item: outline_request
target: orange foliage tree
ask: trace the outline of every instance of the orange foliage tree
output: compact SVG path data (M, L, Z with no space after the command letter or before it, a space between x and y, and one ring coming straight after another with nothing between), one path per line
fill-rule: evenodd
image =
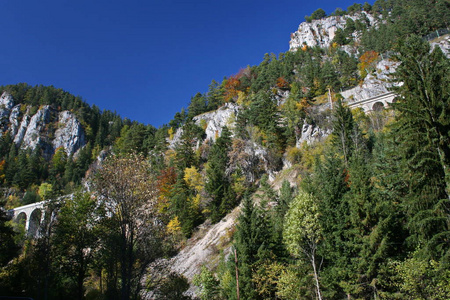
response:
M362 78L364 78L370 70L374 69L376 65L376 62L379 56L377 52L372 50L364 53L359 59L360 63L358 65L359 70Z
M158 196L158 205L157 205L159 212L165 212L169 206L171 197L173 193L173 187L176 182L176 173L174 167L169 167L162 170L160 174L157 179L156 188Z
M281 89L289 89L290 87L289 81L288 83L284 77L279 77L277 80L277 87Z
M239 86L240 88L241 83L238 75L231 75L226 81L224 88L225 89L224 94L224 98L225 102L228 102L232 100L236 100L238 96Z

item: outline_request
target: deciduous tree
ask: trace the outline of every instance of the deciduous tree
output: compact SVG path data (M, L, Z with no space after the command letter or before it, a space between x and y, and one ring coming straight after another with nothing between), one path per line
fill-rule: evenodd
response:
M294 256L306 258L310 263L313 271L316 289L318 299L322 299L322 295L321 291L319 278L320 264L317 260L317 250L322 237L322 228L319 221L320 212L317 200L311 195L301 190L292 202L286 216L283 237L288 251Z
M136 297L141 285L140 281L144 271L150 262L156 258L160 251L158 240L160 230L156 212L156 191L155 180L150 173L150 165L141 155L131 154L123 157L114 156L107 159L95 178L94 183L98 197L105 207L111 231L117 232L119 238L118 242L120 247L119 256L116 258L120 265L121 283L121 300L130 299Z

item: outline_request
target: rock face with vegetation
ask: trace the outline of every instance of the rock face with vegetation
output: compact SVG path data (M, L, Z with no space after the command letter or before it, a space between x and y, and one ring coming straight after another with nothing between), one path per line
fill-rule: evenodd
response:
M233 103L228 103L215 111L202 114L197 116L192 119L199 126L204 128L206 136L206 140L215 141L217 137L221 135L223 127L227 126L228 128L232 129L235 125L236 118L239 112L239 106Z
M321 8L308 17L291 39L290 51L278 54L266 54L260 64L243 69L220 82L212 81L206 93L198 93L191 98L187 110L182 109L165 125L158 128L121 118L117 114L87 105L82 99L57 88L19 84L0 87L0 184L7 189L0 212L0 232L6 243L0 243L0 293L38 298L45 294L48 299L190 299L239 299L270 299L449 299L450 211L450 133L448 35L438 30L448 26L450 7L445 0L377 1L372 4L354 4L345 10L337 9L329 18ZM82 178L91 189L75 193L70 201L60 202L49 201L46 208L57 218L44 218L37 239L26 238L23 224L10 223L3 210L72 193L82 186ZM345 103L378 95L390 91L399 96L389 109L365 113L360 109L351 110Z
M3 133L8 132L13 140L17 147L34 150L38 146L43 152L44 157L50 159L57 148L63 147L68 156L76 153L79 149L85 145L85 133L83 128L75 116L70 111L63 111L58 113L48 105L42 107L33 114L30 106L14 105L14 100L11 94L4 92L0 99L0 112L3 128Z
M77 118L69 111L63 111L58 114L58 122L57 124L58 128L55 133L55 136L52 142L54 149L61 147L63 147L68 155L76 153L79 149L85 145L85 133L83 128Z
M383 59L376 63L372 71L366 77L361 84L351 89L341 92L341 95L350 103L366 99L380 95L389 92L392 85L392 75L399 63L389 59Z
M0 112L4 134L7 130L17 146L26 149L34 150L39 146L42 150L44 155L47 159L51 158L57 148L63 147L68 155L72 155L85 145L85 135L84 130L77 118L70 111L63 111L58 113L48 105L42 106L35 114L31 115L31 108L24 106L26 111L22 114L21 104L14 105L14 100L11 94L4 92L0 99Z
M361 34L356 29L354 23L357 22L363 22L365 27L373 27L376 23L375 18L370 14L364 11L362 11L354 15L334 16L313 20L310 22L304 22L300 24L298 30L293 33L289 42L289 51L295 51L305 46L312 47L317 46L323 48L327 48L331 46L335 38L345 30L350 31L349 34L355 41L359 41ZM352 28L349 28L348 23L352 22Z
M9 116L10 116L12 110L14 105L14 102L11 95L7 93L3 93L0 98L0 123L2 127L2 132L3 132L7 129L8 123L9 122L13 123L12 124L13 126L17 126L17 122L14 122L16 120L12 120L13 122L11 122ZM17 113L16 111L13 115L15 116Z

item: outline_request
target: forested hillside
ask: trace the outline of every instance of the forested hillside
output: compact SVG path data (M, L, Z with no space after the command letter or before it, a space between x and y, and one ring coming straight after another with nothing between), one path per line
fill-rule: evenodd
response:
M291 37L290 51L278 54L266 54L259 65L244 68L220 82L212 81L207 92L194 94L186 109L181 109L168 124L157 128L122 118L115 112L103 111L58 88L20 84L0 87L4 106L0 106L0 179L3 195L0 225L0 295L29 296L38 299L289 299L450 299L450 65L448 56L450 9L448 0L377 1L373 4L356 4L327 16L321 8L313 12ZM228 214L238 206L236 225L224 234L208 263L196 267L198 274L191 279L163 263L197 240L205 227L234 217ZM394 103L384 109L367 112L360 108L349 109L351 87L370 88L375 78L382 87L397 94ZM37 237L27 235L24 221L9 221L7 209L48 199ZM68 118L81 128L73 135L64 133ZM76 136L80 142L69 149L66 136ZM27 138L34 117L37 123ZM182 294L190 287L196 293Z

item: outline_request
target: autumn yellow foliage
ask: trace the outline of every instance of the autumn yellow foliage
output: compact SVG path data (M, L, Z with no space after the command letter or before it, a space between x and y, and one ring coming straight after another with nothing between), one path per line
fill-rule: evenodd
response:
M174 131L173 127L170 127L168 130L169 139L172 140L173 140L174 136Z
M171 234L175 235L181 232L181 224L178 218L178 216L175 216L174 218L170 220L167 226L167 229L166 229L169 234Z
M198 193L202 191L204 184L203 178L202 177L195 166L191 166L193 167L187 168L185 169L184 174L184 179L187 185Z

